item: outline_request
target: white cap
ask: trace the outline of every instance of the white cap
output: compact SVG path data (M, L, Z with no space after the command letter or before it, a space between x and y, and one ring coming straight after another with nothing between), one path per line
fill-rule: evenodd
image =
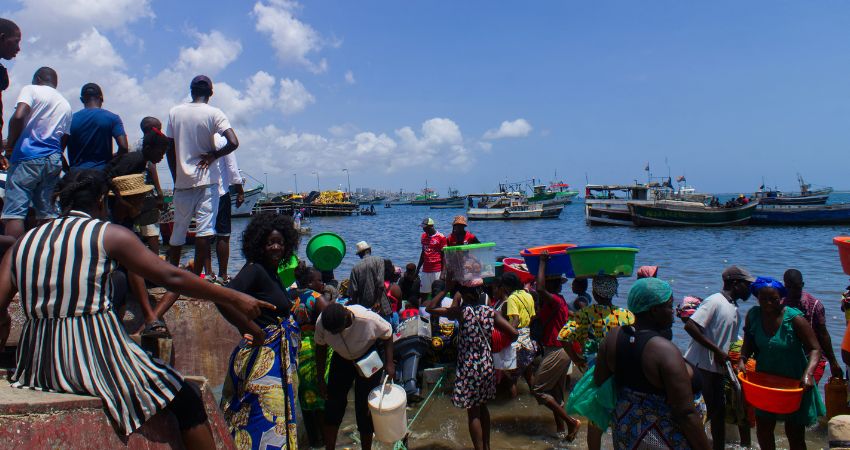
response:
M359 254L366 251L367 250L371 250L371 246L365 241L361 241L356 244L356 254Z

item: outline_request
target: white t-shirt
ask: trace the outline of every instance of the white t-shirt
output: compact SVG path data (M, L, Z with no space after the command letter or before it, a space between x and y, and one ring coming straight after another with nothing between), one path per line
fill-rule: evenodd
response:
M55 89L49 86L37 85L27 85L21 89L16 105L21 102L31 107L23 130L16 144L12 155L11 162L16 162L39 158L62 152L61 141L63 135L69 134L72 115L71 107L67 100Z
M199 170L196 165L201 159L201 155L217 150L214 137L223 133L232 127L222 111L205 103L186 103L173 107L170 112L165 134L175 140L176 160L176 171L175 189L184 189L217 183L218 177L209 169Z
M348 360L354 360L360 357L379 339L385 340L392 337L392 326L378 314L360 305L345 306L354 316L353 324L337 334L327 333L322 324L322 315L317 320L314 337L316 345L328 345L342 357Z
M235 153L233 152L217 159L214 165L218 175L219 197L229 193L229 187L236 184L243 184L242 176L240 175L236 158ZM226 144L226 139L216 134L216 145L217 149L223 148ZM212 176L217 176L213 172Z
M727 352L738 334L740 321L737 306L720 293L716 293L705 299L690 318L702 327L705 336L720 348ZM717 365L712 351L693 340L689 345L684 355L687 360L695 367L717 373L723 373L723 368Z

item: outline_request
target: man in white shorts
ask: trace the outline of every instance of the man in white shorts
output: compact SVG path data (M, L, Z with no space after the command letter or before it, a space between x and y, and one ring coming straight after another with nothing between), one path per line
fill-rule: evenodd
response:
M212 81L206 76L198 75L190 83L191 102L173 107L169 113L166 135L174 140L176 160L173 203L174 207L174 224L170 240L169 261L175 265L179 265L182 247L186 241L186 236L192 219L196 221L195 256L194 272L199 275L210 255L210 237L215 234L215 216L219 202L218 187L219 176L211 166L217 159L235 151L239 144L236 135L224 113L217 108L207 105L213 93ZM217 150L213 140L216 134L223 136L228 143Z

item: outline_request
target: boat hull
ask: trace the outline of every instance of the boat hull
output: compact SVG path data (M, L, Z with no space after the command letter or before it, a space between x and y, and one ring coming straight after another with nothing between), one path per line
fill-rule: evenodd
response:
M733 208L719 208L702 206L676 205L674 201L667 203L645 204L629 203L629 209L635 226L644 227L709 226L726 226L745 225L749 222L758 203L754 202L745 206Z
M586 221L588 225L627 226L634 226L627 204L621 205L585 205Z
M772 205L760 206L754 212L750 223L756 225L823 225L850 224L850 203L842 203L844 204L789 206L776 206Z
M545 219L558 219L563 209L563 205L554 205L556 206L538 207L496 208L471 208L467 210L467 216L469 220L522 220Z
M238 208L236 205L236 193L231 193L231 213L232 217L246 217L250 216L256 204L262 196L263 190L262 186L254 189L244 192L244 202Z
M792 196L784 197L766 197L761 199L760 203L764 205L823 205L828 201L829 194L822 195L791 197Z
M431 206L454 205L460 204L459 205L463 206L465 201L464 197L456 197L452 198L436 198L428 199L412 200L409 204L416 206Z
M558 192L546 194L543 195L530 197L528 200L529 203L539 203L545 206L556 205L562 205L571 204L574 198L580 194L576 191L566 191L564 192Z

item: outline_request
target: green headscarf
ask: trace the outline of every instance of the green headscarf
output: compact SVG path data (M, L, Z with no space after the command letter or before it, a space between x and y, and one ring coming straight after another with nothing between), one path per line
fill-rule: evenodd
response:
M647 311L652 307L657 305L666 303L672 296L672 289L668 283L656 278L644 278L636 281L629 291L628 298L628 309L634 314L638 314Z

